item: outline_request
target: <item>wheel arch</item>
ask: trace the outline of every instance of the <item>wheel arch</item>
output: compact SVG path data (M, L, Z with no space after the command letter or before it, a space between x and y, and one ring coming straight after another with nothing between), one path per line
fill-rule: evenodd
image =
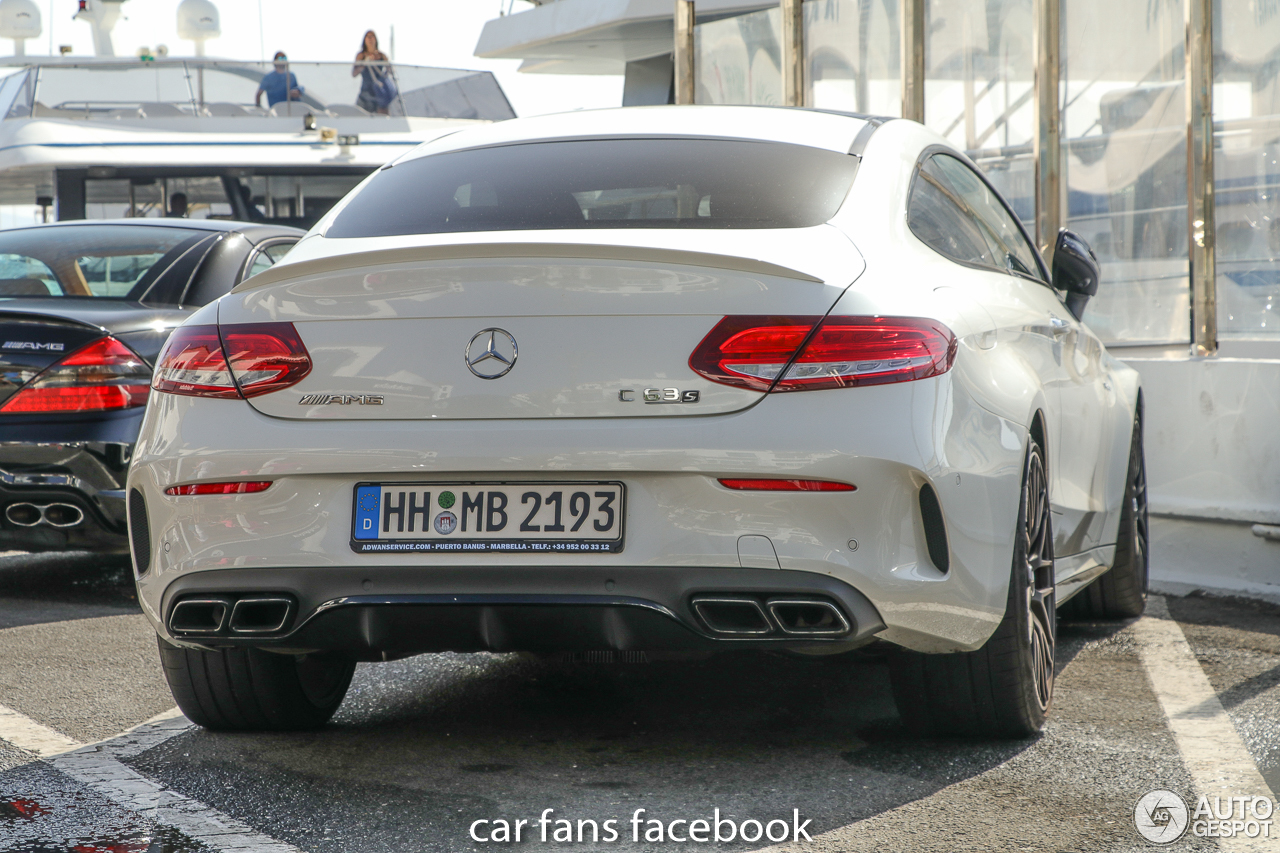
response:
M1031 416L1028 429L1030 438L1038 444L1041 450L1046 474L1050 476L1049 463L1048 431L1046 422L1047 418L1043 407L1037 407ZM1049 476L1049 482L1052 483L1052 477Z

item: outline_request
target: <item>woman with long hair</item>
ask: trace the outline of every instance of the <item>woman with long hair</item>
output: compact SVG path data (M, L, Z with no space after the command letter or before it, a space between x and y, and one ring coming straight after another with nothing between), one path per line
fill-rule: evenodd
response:
M389 115L389 106L398 93L391 71L388 57L380 51L376 34L371 28L363 36L361 47L355 58L356 63L352 69L352 76L362 76L362 86L356 104L368 112L385 115Z

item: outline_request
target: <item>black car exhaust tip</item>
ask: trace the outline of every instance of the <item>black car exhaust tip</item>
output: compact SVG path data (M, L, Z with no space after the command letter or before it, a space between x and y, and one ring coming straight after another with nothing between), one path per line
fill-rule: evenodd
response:
M230 598L213 596L183 599L175 604L169 616L169 630L175 634L215 634L223 630L234 605Z
M694 610L710 632L717 635L735 637L763 636L773 633L774 629L760 603L753 598L722 596L695 597L691 603Z
M56 503L44 505L23 502L9 505L5 511L5 517L13 524L24 527L32 527L46 525L58 528L67 528L77 526L84 521L84 512L74 504L64 503Z
M259 633L264 634L282 631L291 620L295 606L292 598L280 596L242 597L233 606L229 622L229 628L232 633Z
M842 636L851 632L851 626L841 609L831 602L823 599L773 598L768 600L767 605L769 612L785 634L799 636L822 636L829 637Z
M54 503L43 508L43 520L48 524L57 528L65 528L77 526L84 521L84 513L80 508L72 504L64 503Z
M30 503L16 503L8 506L5 511L5 518L13 524L24 527L30 527L38 525L44 517L40 507Z

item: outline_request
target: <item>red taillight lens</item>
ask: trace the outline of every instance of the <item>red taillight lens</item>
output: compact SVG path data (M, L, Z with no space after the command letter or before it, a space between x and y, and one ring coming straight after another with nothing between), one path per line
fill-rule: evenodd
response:
M921 318L832 316L824 319L813 317L765 317L725 316L690 357L690 368L715 382L762 390L811 390L909 381L939 375L951 369L957 344L952 332L940 322Z
M165 489L165 494L171 496L212 495L244 494L261 492L272 486L272 481L249 481L247 482L217 482L193 484L184 486L173 486Z
M817 316L726 316L712 330L693 352L689 363L693 370L715 382L763 391L768 390L821 318Z
M755 478L720 478L719 483L727 488L737 490L783 491L836 492L845 492L856 491L856 486L848 483L820 480L797 479Z
M292 323L229 324L220 327L224 349L230 367L242 394L247 397L274 392L298 383L311 371L310 356Z
M152 386L156 390L181 395L232 398L240 397L224 357L217 326L209 325L182 326L174 331L162 349L158 358Z
M309 355L292 323L256 323L219 326L190 326L177 329L166 344L160 355L153 385L156 390L183 395L230 398L249 397L276 391L297 383L311 371Z
M150 371L141 358L116 338L107 336L86 345L45 370L0 406L0 413L43 413L97 411L137 407L146 405L149 392Z

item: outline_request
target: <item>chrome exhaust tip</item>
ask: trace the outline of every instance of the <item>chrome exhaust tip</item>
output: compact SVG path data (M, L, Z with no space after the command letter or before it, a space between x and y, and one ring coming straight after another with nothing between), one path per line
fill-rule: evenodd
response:
M692 598L691 605L705 626L711 633L723 636L736 637L764 636L773 633L774 629L759 602L753 598L724 596Z
M236 601L232 609L228 629L233 633L273 633L283 630L291 618L294 610L294 601L290 598L274 596L270 597L244 597Z
M844 614L834 603L822 599L774 598L767 601L767 606L770 614L785 634L796 636L822 636L829 637L840 636L850 633L852 627Z
M42 507L29 503L16 503L8 506L5 511L5 518L13 524L24 527L33 527L41 523L43 516Z
M210 596L184 599L175 604L169 616L168 628L175 634L212 634L220 632L224 628L233 605L230 598Z
M67 528L77 526L84 521L84 513L80 508L72 504L64 503L55 503L43 507L43 522L56 528Z
M32 527L44 525L60 528L76 527L84 521L84 512L74 504L64 503L56 503L45 505L39 505L27 502L22 502L9 505L5 511L5 518L13 524L24 527Z

